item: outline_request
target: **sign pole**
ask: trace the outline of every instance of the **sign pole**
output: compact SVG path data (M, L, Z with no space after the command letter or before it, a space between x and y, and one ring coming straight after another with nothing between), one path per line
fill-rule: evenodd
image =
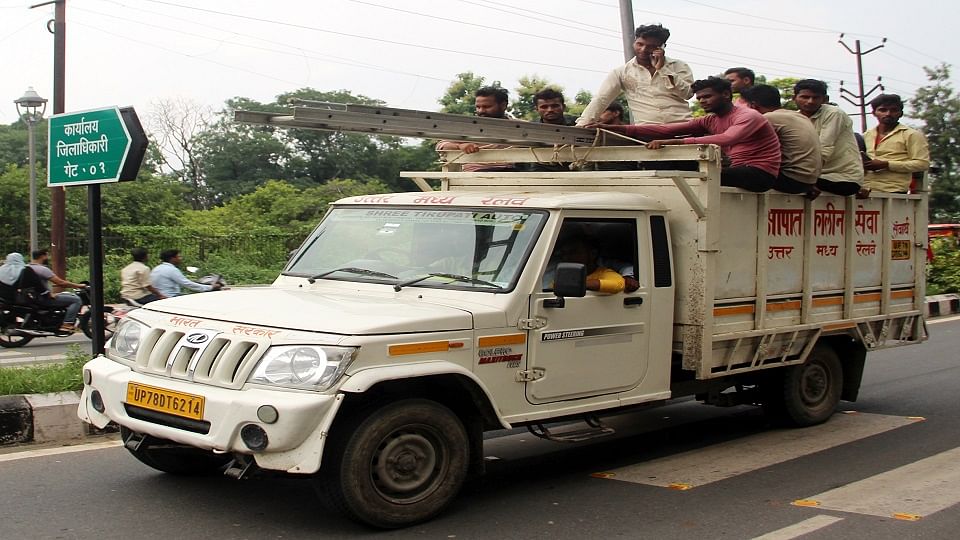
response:
M104 353L105 341L103 287L103 262L102 255L103 251L102 230L101 195L101 187L99 183L88 185L88 226L91 291L89 291L92 335L91 341L92 347L92 354L96 356Z
M120 108L116 106L51 116L48 126L48 186L61 189L65 186L87 185L89 257L91 288L89 292L92 342L92 354L103 355L105 342L103 287L103 251L101 197L101 183L135 180L147 147L147 139L135 111L131 107Z

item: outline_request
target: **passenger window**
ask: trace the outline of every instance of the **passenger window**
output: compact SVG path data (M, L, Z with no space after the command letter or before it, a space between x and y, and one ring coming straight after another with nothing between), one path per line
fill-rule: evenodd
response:
M637 268L638 269L636 221L631 219L565 219L543 277L542 286L544 291L552 291L556 265L561 262L577 262L587 265L588 273L597 268L606 268L614 271L624 277L625 284L624 292L633 292L639 288ZM584 245L589 249L580 249Z

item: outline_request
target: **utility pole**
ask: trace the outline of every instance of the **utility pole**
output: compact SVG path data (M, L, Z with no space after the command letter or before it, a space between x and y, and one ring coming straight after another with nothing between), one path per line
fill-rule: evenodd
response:
M843 40L845 34L840 34L838 41L847 51L856 56L858 84L859 94L854 94L842 87L844 81L841 81L841 86L840 90L841 96L850 103L859 108L861 120L861 133L866 131L867 127L866 116L866 98L878 89L883 90L883 86L880 83L881 77L877 79L878 83L868 91L864 93L864 87L862 63L862 57L867 54L883 47L887 39L883 38L880 44L865 51L861 51L861 43L859 39L855 40L855 46L852 50ZM855 97L857 101L851 99Z
M47 28L54 36L53 114L65 113L65 6L66 0L52 0L30 6L30 9L55 4L55 18L47 23ZM50 191L51 203L51 226L50 257L53 272L60 276L66 276L66 270L65 191L63 187L51 187Z
M635 40L634 34L635 30L632 5L632 0L620 0L620 16L622 36L624 52L624 60L628 61L635 56L633 48L633 44Z

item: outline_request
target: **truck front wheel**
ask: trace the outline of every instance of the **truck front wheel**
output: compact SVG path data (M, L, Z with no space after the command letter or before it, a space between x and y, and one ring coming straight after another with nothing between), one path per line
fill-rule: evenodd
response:
M340 422L340 434L335 431L325 454L317 485L320 494L336 508L357 521L380 528L395 528L411 525L431 518L444 509L458 493L466 477L469 460L469 446L467 433L462 422L450 409L433 401L418 399L406 399L389 403L369 411L354 421Z
M835 411L839 403L843 385L843 369L834 349L824 345L817 345L811 352L805 363L787 369L783 379L782 410L787 420L797 426L808 426L825 422Z

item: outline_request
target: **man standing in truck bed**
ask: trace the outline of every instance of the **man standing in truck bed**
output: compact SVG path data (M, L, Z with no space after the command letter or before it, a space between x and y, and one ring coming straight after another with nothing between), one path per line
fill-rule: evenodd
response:
M903 125L899 121L903 114L903 102L898 94L881 94L870 102L873 114L879 124L864 134L867 155L871 158L863 165L867 171L863 188L880 192L907 193L910 188L912 173L925 171L929 166L929 151L927 142L923 134L918 131Z
M691 85L694 80L691 68L685 62L665 57L664 48L671 32L660 25L644 25L636 29L634 47L636 56L624 65L613 70L603 82L591 101L577 121L578 127L597 122L601 114L611 102L621 94L625 95L634 123L641 124L655 124L682 121L692 117L687 101L692 95Z

